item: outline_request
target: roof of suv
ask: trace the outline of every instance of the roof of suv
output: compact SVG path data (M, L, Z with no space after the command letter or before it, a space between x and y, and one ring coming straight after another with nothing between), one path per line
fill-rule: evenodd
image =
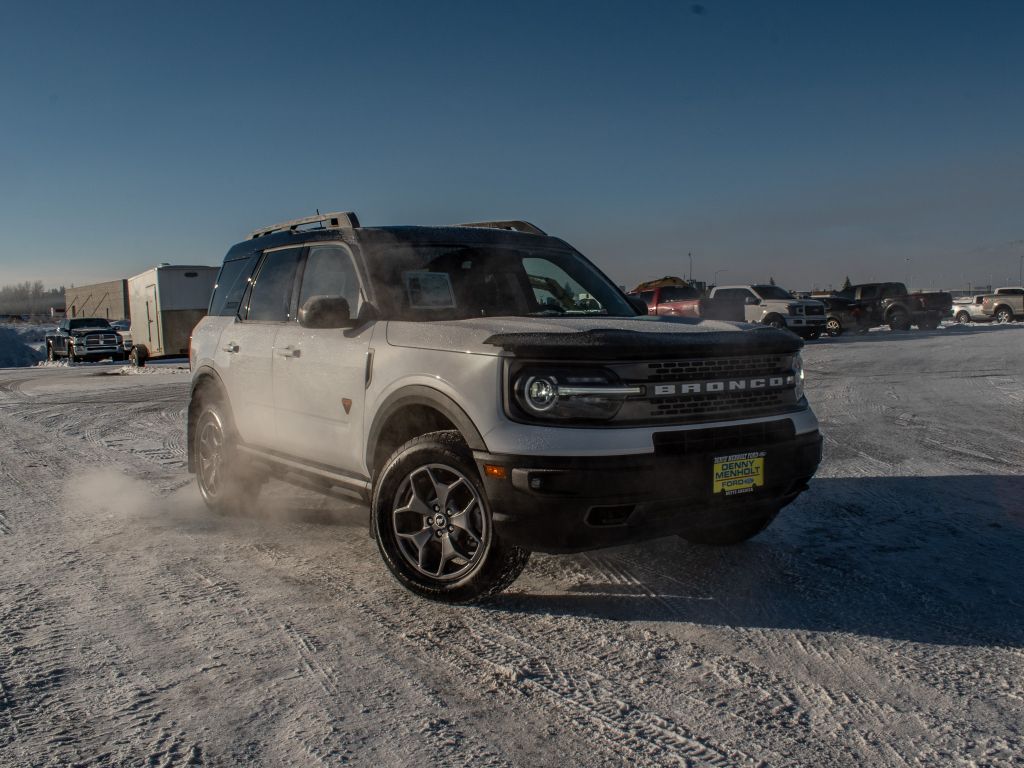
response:
M339 241L383 245L395 243L422 244L513 245L523 247L536 247L540 245L564 248L569 247L565 241L559 238L543 234L480 226L457 225L453 226L420 226L336 227L304 230L280 231L239 242L230 249L225 257L225 261L242 258L256 252L288 245L322 241Z

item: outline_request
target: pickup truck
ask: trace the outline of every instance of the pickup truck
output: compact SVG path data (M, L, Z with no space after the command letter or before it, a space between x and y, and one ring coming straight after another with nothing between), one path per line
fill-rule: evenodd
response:
M666 285L645 289L639 287L629 294L644 301L648 307L648 314L670 316L699 317L702 298L701 292L698 288L687 285Z
M762 324L790 330L805 339L812 340L819 338L825 328L826 317L824 304L816 300L798 299L788 291L775 285L756 284L748 285L718 286L712 289L707 298L699 303L699 316L706 319L740 321Z
M982 302L982 313L989 318L994 318L997 322L1006 323L1019 319L1024 318L1024 287L1005 287L997 289L995 293L984 296Z
M126 360L124 340L105 318L64 318L56 330L47 334L45 341L48 360L53 361L60 357L65 357L70 363L83 360L94 361L106 358L116 361Z
M855 284L838 292L836 296L859 302L868 314L868 323L871 327L887 325L893 330L909 330L913 324L923 330L936 330L944 317L951 316L952 296L945 292L925 292L909 293L902 282Z

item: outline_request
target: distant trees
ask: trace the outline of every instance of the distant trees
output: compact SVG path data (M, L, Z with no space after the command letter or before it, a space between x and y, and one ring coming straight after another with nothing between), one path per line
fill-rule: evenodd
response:
M852 284L849 276L846 276L843 284L840 290L844 290L848 289L852 287Z
M65 294L63 286L55 289L46 289L41 281L27 282L0 287L0 314L9 315L31 315L48 313L50 307L63 307L65 300Z
M769 285L774 286L776 285L776 283L773 276L770 276L769 281Z

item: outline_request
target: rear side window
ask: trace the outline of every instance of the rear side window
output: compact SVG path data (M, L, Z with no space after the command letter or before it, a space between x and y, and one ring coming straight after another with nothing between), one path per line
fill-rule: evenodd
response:
M283 322L290 318L291 302L297 269L303 248L290 248L271 252L266 254L254 281L249 300L246 321Z
M314 296L322 296L343 297L348 301L351 315L355 316L359 310L360 288L352 258L347 249L337 245L311 246L303 275L298 307L302 307L307 300Z
M216 316L234 316L238 314L239 308L255 262L255 255L246 258L224 262L212 295L209 314Z
M696 288L679 286L671 286L660 289L659 301L664 302L686 300L699 298L699 293Z

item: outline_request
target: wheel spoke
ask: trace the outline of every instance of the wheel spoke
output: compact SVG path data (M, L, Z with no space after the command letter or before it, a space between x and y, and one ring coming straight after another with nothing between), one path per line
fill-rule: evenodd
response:
M476 531L471 527L472 523L469 514L477 504L475 497L467 507L449 518L449 522L455 527L461 530L471 537L475 543L479 546L480 542L480 537Z

